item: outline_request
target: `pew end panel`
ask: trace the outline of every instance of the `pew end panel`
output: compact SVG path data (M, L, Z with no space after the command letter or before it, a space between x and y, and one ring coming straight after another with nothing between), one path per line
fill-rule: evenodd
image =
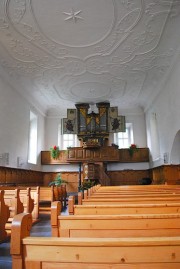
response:
M75 198L75 196L70 195L68 199L68 211L69 215L73 215L74 213Z
M55 201L51 203L51 231L52 237L59 237L58 221L58 217L61 211L62 204L60 203L62 202L56 201Z
M8 238L8 234L6 230L5 231L5 226L10 216L10 212L9 207L5 204L4 197L4 190L0 190L0 243L4 241Z
M82 205L83 193L84 192L78 192L78 205Z
M31 197L34 201L34 208L32 212L33 221L37 221L39 218L39 209L40 193L40 188L39 186L37 187L31 187Z
M23 265L23 257L22 252L23 254L22 239L25 237L29 236L32 225L32 215L29 213L21 213L17 215L16 214L12 222L11 231L11 241L10 252L12 256L13 267L11 268L16 269L20 269L24 268Z

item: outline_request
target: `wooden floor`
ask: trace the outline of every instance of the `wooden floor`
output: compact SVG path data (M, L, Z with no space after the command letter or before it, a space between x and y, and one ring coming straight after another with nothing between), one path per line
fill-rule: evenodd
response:
M44 212L40 213L40 221L33 225L31 232L31 236L42 236L47 237L51 236L50 216L50 211L42 211ZM10 241L6 241L8 242L1 243L0 246L0 269L12 269L12 262L10 252ZM68 211L68 208L61 213L62 214L66 215Z

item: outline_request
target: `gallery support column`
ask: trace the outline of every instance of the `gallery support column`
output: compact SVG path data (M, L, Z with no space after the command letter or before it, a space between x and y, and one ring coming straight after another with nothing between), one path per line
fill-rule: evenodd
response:
M79 178L78 191L80 190L81 182L82 184L81 177L81 161L79 164Z

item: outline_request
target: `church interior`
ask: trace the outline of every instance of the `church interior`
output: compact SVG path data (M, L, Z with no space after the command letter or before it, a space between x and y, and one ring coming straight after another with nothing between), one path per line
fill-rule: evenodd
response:
M180 206L180 65L180 0L67 0L0 0L0 204L0 269L24 269L115 268L180 269L180 228L178 222Z

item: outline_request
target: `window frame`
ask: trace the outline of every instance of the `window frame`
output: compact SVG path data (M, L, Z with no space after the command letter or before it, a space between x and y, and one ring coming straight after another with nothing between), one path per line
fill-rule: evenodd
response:
M133 128L133 124L131 123L126 123L126 132L120 132L114 133L114 143L118 145L120 149L121 148L127 148L132 144L134 143ZM127 138L123 137L127 132ZM119 135L120 133L122 137L119 137ZM126 140L128 140L128 142L124 142ZM121 143L119 142L122 141L124 141Z
M69 147L77 147L78 142L78 138L76 134L63 134L62 131L61 124L59 124L58 131L58 145L60 149L65 150ZM70 140L69 139L70 143L67 144L70 144L65 146L64 144L64 140L67 141L69 140L67 138L67 140L63 138L66 136L70 136L69 135L73 137L74 138Z

